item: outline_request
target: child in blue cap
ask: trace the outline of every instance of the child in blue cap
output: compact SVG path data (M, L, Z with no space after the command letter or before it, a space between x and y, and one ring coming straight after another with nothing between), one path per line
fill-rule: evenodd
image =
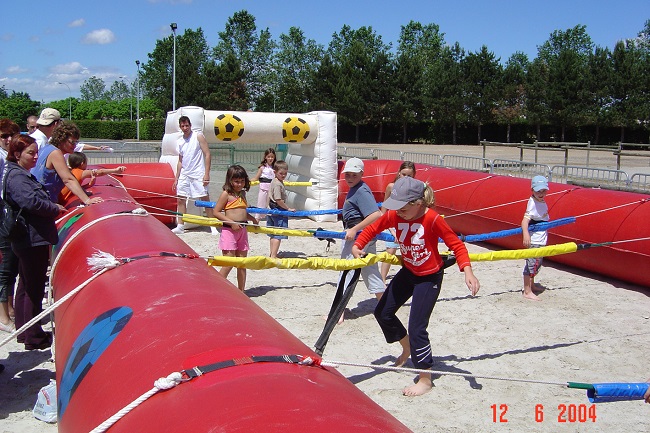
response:
M545 201L545 197L549 189L548 182L544 176L539 175L534 177L531 182L531 188L532 194L528 201L525 213L521 224L523 236L523 245L527 248L538 248L547 245L547 230L529 232L529 224L532 224L549 221L548 205ZM534 278L538 273L543 261L543 257L527 258L523 271L523 278L524 282L523 293L523 298L531 300L540 300L538 296L534 293L535 283Z

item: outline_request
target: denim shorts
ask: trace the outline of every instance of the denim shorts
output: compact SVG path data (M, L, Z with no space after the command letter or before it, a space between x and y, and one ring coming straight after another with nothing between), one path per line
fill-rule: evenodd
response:
M266 227L282 228L288 228L288 216L273 215L269 214L267 217ZM284 235L269 234L268 236L272 239L288 239L288 236Z

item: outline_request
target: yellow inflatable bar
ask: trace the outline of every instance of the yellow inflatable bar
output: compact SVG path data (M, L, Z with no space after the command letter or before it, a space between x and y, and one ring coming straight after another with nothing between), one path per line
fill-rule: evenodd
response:
M215 256L208 258L208 265L213 266L229 266L257 270L276 268L287 269L316 269L340 271L364 267L380 262L385 262L394 265L402 265L401 258L387 253L383 252L375 255L370 253L365 258L353 259L336 259L313 257L304 259L300 258L272 259L266 256L236 257ZM576 243L567 243L531 249L499 251L480 253L469 253L470 260L474 262L504 260L515 260L551 256L575 252L579 249Z

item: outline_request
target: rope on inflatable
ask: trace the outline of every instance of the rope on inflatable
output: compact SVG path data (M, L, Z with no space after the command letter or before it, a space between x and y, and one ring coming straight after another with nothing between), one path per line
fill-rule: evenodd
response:
M26 323L20 328L11 333L7 338L0 343L0 347L2 347L16 336L23 332L36 323L51 313L62 304L75 295L88 285L91 282L110 269L108 268L95 274L72 290L60 299L55 302L36 316Z
M137 398L132 402L120 410L112 416L93 429L90 433L98 433L106 431L118 421L138 406L160 391L173 388L184 381L181 372L174 372L165 377L160 378L154 382L154 387Z
M314 366L321 367L321 359L307 356L297 355L280 355L278 356L251 356L223 361L203 366L198 366L178 372L174 372L165 377L161 377L154 382L154 387L137 398L105 421L93 429L90 433L101 433L106 431L117 422L138 406L154 395L161 391L172 389L180 384L191 380L202 375L229 367L246 365L256 363L266 363L271 362L286 363L305 366Z

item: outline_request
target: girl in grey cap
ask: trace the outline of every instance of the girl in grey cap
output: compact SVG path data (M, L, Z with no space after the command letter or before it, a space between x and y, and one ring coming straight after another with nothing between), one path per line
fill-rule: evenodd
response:
M404 365L410 356L415 367L422 370L416 384L404 388L403 394L409 396L418 396L428 392L433 387L430 369L433 364L432 350L427 330L428 323L441 289L445 265L438 251L438 239L442 238L445 243L455 254L457 265L465 275L465 282L473 297L478 292L480 285L478 279L474 276L466 247L441 216L431 209L434 199L433 191L429 186L420 181L410 177L402 177L396 181L390 196L382 206L389 210L361 233L355 242L351 253L357 258L363 255L363 247L379 233L389 228L395 229L401 252L403 266L393 278L377 306L374 313L388 343L399 342L402 347L402 353L395 362L396 367ZM396 314L399 308L407 302L412 297L407 331Z

